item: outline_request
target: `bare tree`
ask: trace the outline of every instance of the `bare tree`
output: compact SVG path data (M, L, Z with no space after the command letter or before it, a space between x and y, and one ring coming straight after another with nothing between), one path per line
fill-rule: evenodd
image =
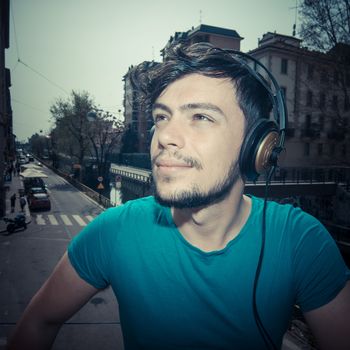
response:
M350 0L305 0L300 4L299 13L301 20L301 25L299 33L300 36L309 47L324 52L329 50L339 44L350 44Z
M123 132L124 128L123 122L118 119L110 113L105 111L95 108L88 113L89 124L88 127L88 134L92 147L91 153L95 160L95 164L97 165L98 175L104 177L107 175L109 168L110 157L112 153L115 153L117 145L121 140L121 136Z

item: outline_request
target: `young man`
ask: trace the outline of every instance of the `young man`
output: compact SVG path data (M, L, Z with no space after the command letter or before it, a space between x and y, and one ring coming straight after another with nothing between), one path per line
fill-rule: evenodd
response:
M156 68L144 79L155 125L151 148L155 196L128 202L123 206L105 211L74 239L50 278L34 297L18 324L10 349L30 348L49 349L61 324L75 313L98 291L111 285L118 299L125 349L251 349L280 348L283 335L287 329L294 305L299 304L322 349L348 349L350 328L350 294L349 273L334 242L322 225L313 217L292 206L267 202L266 212L265 249L257 286L255 280L262 243L263 200L243 195L245 174L241 172L240 155L242 144L250 130L262 117L270 115L271 103L266 88L230 53L202 44L169 50L166 62Z

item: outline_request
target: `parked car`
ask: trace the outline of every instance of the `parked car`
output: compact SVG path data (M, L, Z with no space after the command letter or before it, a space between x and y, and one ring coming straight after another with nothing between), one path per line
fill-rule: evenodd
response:
M32 187L28 189L28 195L30 195L38 193L47 193L47 191L46 187Z
M43 192L38 192L36 193L32 193L28 195L27 200L28 198L28 203L30 210L39 210L41 209L46 210L50 210L51 208L51 203L48 194Z
M46 187L45 182L41 179L43 178L28 178L23 180L25 192L28 194L31 188L40 188L45 189L45 193L46 191Z

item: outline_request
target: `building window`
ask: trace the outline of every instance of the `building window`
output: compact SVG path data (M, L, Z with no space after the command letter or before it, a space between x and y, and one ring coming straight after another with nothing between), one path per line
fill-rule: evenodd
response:
M321 73L320 77L321 83L328 83L328 75L326 70L324 68L321 72Z
M333 110L337 110L338 108L338 97L337 95L333 95L332 102L332 108Z
M305 129L307 129L307 130L311 128L311 115L306 115L305 120Z
M350 87L350 73L347 73L345 78L346 86L349 87Z
M320 157L323 153L323 144L321 143L319 143L317 149L318 154Z
M342 149L341 153L342 151L342 156L346 156L347 150L346 144L342 144Z
M309 143L305 143L304 146L304 156L309 156L310 154L310 145Z
M282 58L281 61L281 74L287 74L288 72L288 59Z
M313 94L311 90L308 90L307 92L306 101L306 105L310 107L312 107Z
M324 115L320 115L319 118L319 125L320 131L323 131L324 129L324 123L325 119Z
M310 80L312 80L314 75L314 66L312 64L308 64L307 67L307 78Z
M326 96L324 92L321 92L320 94L319 107L321 108L325 108L326 100Z
M350 104L349 97L347 94L344 99L344 111L348 111L350 108Z
M334 84L337 85L338 85L339 81L339 74L337 70L335 70L334 73L334 78L333 76Z
M333 156L335 155L335 144L330 144L330 155Z

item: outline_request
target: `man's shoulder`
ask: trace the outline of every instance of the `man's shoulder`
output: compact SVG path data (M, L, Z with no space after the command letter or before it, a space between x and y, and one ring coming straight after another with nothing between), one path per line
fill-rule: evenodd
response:
M130 200L123 204L119 206L110 208L106 210L103 214L106 219L113 219L113 220L117 217L121 218L126 217L137 217L141 220L148 216L150 216L155 213L163 209L155 200L153 196L147 196L149 197L144 197L133 200Z
M288 231L289 230L301 232L304 232L312 229L324 231L325 230L321 222L317 218L303 210L303 209L294 202L293 203L282 201L267 200L267 204L266 215L266 219L267 223L275 227L283 228ZM264 203L264 199L255 197L252 197L256 211L262 215Z

